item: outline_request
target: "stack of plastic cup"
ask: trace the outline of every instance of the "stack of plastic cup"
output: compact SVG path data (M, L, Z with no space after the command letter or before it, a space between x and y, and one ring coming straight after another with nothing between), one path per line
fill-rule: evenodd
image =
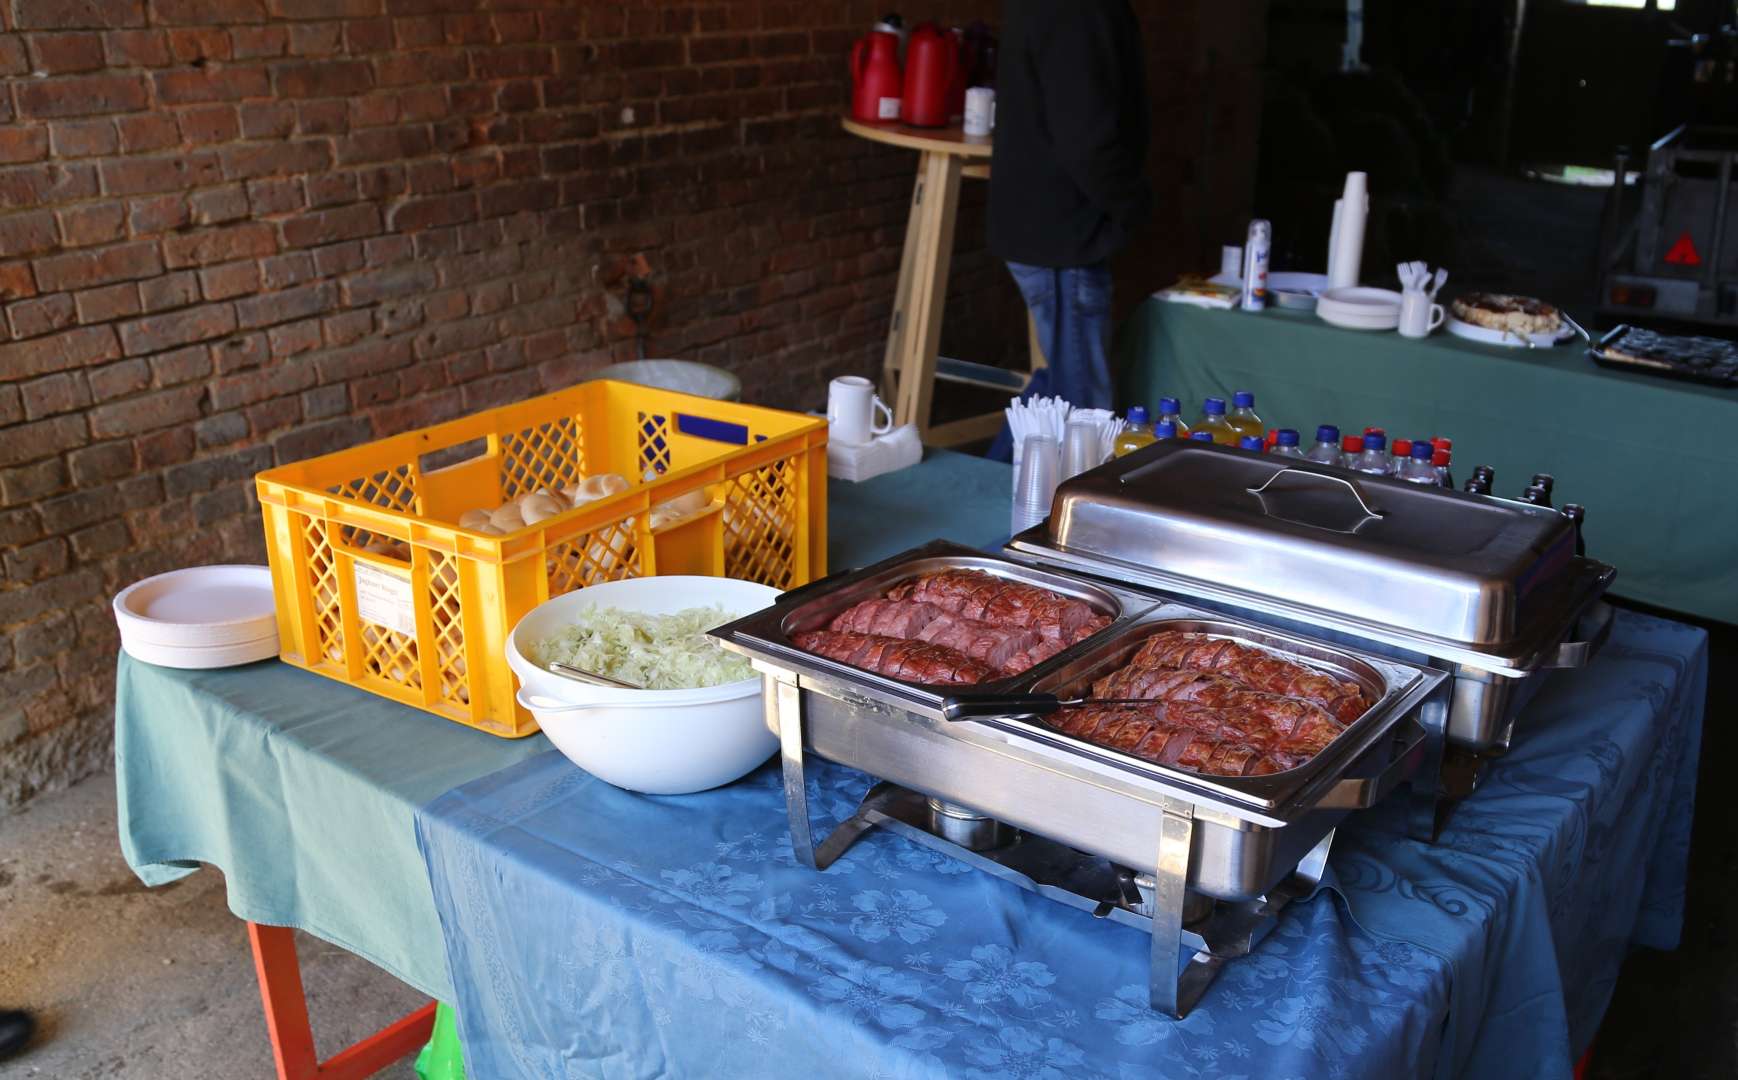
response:
M1058 482L1060 467L1059 447L1055 439L1048 436L1032 435L1026 437L1022 446L1021 461L1016 479L1011 518L1011 532L1016 535L1047 519Z
M1100 425L1092 420L1071 421L1066 425L1060 479L1065 480L1103 464L1103 445Z

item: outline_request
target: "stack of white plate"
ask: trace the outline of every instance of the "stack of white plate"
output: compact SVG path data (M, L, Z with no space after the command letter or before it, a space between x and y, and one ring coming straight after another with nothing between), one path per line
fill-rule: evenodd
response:
M239 665L278 656L279 643L270 571L266 566L214 565L172 571L139 581L118 593L112 602L124 650L136 659L161 666L189 669L206 669Z
M1322 292L1316 304L1316 314L1324 321L1343 328L1365 330L1395 330L1398 325L1402 300L1401 294L1395 291L1370 287L1351 286L1334 288Z

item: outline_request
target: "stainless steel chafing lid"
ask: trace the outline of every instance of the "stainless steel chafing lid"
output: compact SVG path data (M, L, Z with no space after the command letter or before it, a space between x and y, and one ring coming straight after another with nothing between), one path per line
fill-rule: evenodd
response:
M1573 553L1573 527L1562 515L1550 510L1201 443L1159 443L1065 482L1057 491L1048 528L1050 542L1061 550L1220 585L1472 646L1495 646L1513 640L1534 608L1558 602Z

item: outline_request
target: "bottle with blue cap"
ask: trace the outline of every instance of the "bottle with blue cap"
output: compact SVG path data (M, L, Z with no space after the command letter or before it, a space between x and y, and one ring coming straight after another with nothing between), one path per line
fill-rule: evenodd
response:
M1262 436L1252 435L1245 435L1240 437L1239 444L1240 449L1256 453L1264 453L1265 445Z
M1179 437L1175 424L1171 421L1161 420L1154 425L1153 431L1157 441L1170 441Z
M1211 443L1215 442L1212 434L1206 431L1195 431L1188 437L1192 441Z
M1221 445L1236 446L1240 434L1228 422L1226 416L1226 403L1223 398L1207 397L1203 403L1203 414L1190 438L1201 432L1206 432L1212 441Z
M1266 429L1264 423L1254 410L1254 396L1252 392L1241 390L1234 392L1231 411L1226 419L1240 438L1247 435L1264 436Z
M1430 486L1440 486L1440 482L1432 463L1435 448L1426 440L1414 440L1410 446L1409 458L1402 468L1397 478L1412 483Z
M1353 467L1359 472L1376 475L1387 475L1389 468L1386 450L1386 435L1378 433L1370 433L1363 436L1363 450Z
M1128 410L1126 426L1117 436L1113 449L1115 457L1120 457L1139 449L1155 441L1154 433L1148 425L1148 412L1145 406L1135 405Z
M1180 402L1176 397L1164 396L1159 399L1158 406L1158 413L1155 424L1168 422L1173 425L1175 433L1174 437L1186 439L1191 435L1191 429L1182 419L1180 415Z
M1304 459L1305 455L1300 445L1300 435L1295 429L1280 429L1277 433L1274 448L1270 451L1271 455L1300 459Z
M1325 424L1317 426L1316 435L1316 444L1303 456L1309 461L1329 465L1338 465L1342 464L1341 437L1338 426Z

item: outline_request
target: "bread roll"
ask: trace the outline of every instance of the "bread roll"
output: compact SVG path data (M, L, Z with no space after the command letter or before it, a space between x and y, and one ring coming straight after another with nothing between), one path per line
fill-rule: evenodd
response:
M518 502L510 502L495 510L490 517L490 525L504 533L509 533L522 528L526 525L519 506Z
M556 516L568 509L568 505L552 493L539 491L528 496L519 503L519 511L526 525L534 525L548 518Z
M464 512L458 519L458 525L463 528L475 531L480 531L491 522L491 511L479 509L472 509Z

